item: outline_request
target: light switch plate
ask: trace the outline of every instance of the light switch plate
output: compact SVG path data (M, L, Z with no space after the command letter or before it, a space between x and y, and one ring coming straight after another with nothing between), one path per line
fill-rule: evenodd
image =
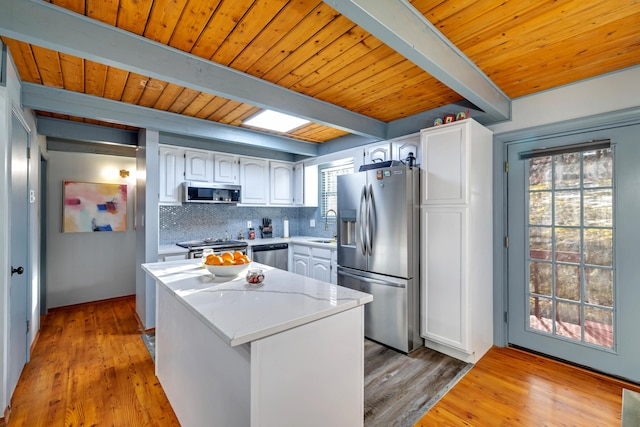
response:
M252 227L252 223L251 221L247 221L247 228L251 228Z
M310 222L310 227L315 227L315 219L311 219Z

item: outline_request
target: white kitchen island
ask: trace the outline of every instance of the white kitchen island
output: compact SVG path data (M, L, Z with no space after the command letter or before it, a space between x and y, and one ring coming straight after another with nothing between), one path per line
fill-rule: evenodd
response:
M156 374L180 422L183 427L217 426L281 427L286 426L359 426L363 424L364 374L364 332L363 327L364 305L373 300L371 295L254 263L265 270L265 280L261 287L250 287L243 276L213 278L197 259L146 264L141 266L157 282L156 317Z

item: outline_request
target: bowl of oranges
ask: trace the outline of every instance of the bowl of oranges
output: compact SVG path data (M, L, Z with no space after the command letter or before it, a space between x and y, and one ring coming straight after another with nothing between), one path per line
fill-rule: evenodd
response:
M219 255L210 254L203 258L204 267L208 269L209 272L219 276L234 276L246 272L251 262L251 261L246 255L239 251L233 252L224 252Z

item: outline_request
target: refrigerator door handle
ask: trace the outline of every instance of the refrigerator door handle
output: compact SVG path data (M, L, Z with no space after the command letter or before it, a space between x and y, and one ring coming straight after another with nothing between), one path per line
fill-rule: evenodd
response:
M367 200L366 189L366 185L363 185L362 188L359 207L359 230L361 245L361 251L363 256L366 255L366 239L365 241L363 214L364 209L363 208L366 204Z
M369 277L362 276L347 272L343 270L339 270L337 275L341 275L356 279L368 283L372 283L381 285L386 286L390 286L399 288L403 288L407 287L403 284L371 278Z
M372 184L369 184L369 194L367 206L367 247L368 255L372 257L373 245L373 235L375 230L373 230L374 223L371 219L371 215L373 214L373 202L374 204L373 195L373 191Z

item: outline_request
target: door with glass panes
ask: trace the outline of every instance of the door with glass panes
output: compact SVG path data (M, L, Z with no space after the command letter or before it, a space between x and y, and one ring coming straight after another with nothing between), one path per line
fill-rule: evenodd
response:
M508 175L508 343L604 372L640 382L640 342L635 331L640 324L640 261L638 248L640 244L640 151L639 130L637 126L508 145L509 170Z

